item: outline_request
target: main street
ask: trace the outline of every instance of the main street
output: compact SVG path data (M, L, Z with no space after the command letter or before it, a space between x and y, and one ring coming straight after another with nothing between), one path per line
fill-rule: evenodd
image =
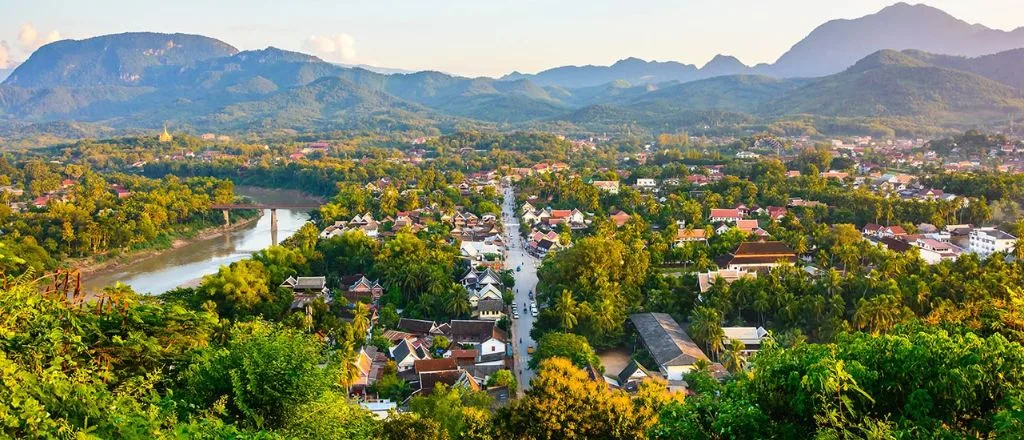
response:
M529 297L529 291L535 291L537 283L537 267L539 260L526 252L524 239L520 235L520 225L515 204L515 196L511 186L506 186L504 195L503 212L503 219L508 247L506 262L506 268L512 271L515 279L515 300L512 306L519 311L519 319L512 319L512 342L516 360L515 369L516 376L521 390L529 389L529 383L533 376L533 372L529 369L527 364L529 359L528 347L536 346L530 334L535 318L530 314L529 305L531 301ZM528 308L523 309L525 303Z

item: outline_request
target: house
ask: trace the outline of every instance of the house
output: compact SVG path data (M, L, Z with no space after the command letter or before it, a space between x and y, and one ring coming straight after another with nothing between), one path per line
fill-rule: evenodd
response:
M712 223L724 222L731 223L735 223L743 219L741 212L737 209L711 209L709 220Z
M403 339L396 345L389 350L390 356L395 363L398 372L403 372L412 370L414 368L415 362L421 359L416 350L413 346L409 339Z
M707 231L704 229L679 229L676 235L676 239L674 243L675 246L679 246L689 242L707 242L707 236L706 238Z
M629 392L636 392L643 381L653 377L652 373L650 372L635 360L631 360L619 374L616 378L619 388Z
M449 371L458 370L459 368L454 358L441 358L439 359L421 359L414 361L413 366L414 371L418 374L441 371Z
M451 370L447 371L442 371L428 372L419 374L419 388L413 395L429 395L438 385L443 384L449 387L465 387L474 391L480 391L482 388L473 376L464 370Z
M403 331L416 336L441 335L443 334L438 325L433 321L413 319L401 318L397 326L399 330Z
M480 320L497 321L501 319L504 315L505 305L503 299L486 298L478 301L473 311L473 317Z
M684 374L691 372L698 361L711 363L707 357L670 315L663 313L642 313L629 316L643 344L658 365L661 373L667 380L672 381L682 380Z
M919 248L921 258L929 264L936 264L945 260L955 260L963 253L962 249L950 243L930 238L919 238L910 243Z
M776 221L780 221L784 217L785 217L787 213L787 209L785 207L781 207L769 206L767 209L767 216L771 219Z
M332 301L330 291L326 285L326 277L299 277L297 278L289 276L280 286L291 290L293 294L293 301L290 309L299 309L304 308L317 299L321 299L329 305Z
M500 246L493 244L489 244L482 241L462 241L460 245L460 253L463 258L475 261L483 261L487 257L499 258L502 254Z
M362 298L366 298L375 303L384 294L384 289L378 281L371 281L362 274L356 274L342 277L340 281L342 287L345 288L344 296L352 302L356 302Z
M619 211L609 217L615 223L617 227L622 227L630 220L631 216L620 209Z
M824 179L830 179L843 180L849 177L849 173L839 171L831 170L829 171L820 173L820 177Z
M968 250L982 257L986 257L997 252L1009 254L1015 249L1017 238L1012 235L994 228L974 228L969 235L969 245Z
M744 343L745 349L740 352L746 356L759 351L764 340L770 338L768 331L761 327L723 327L723 343L725 347L729 347L732 340L738 340Z
M907 232L900 226L896 225L894 226L889 226L883 227L879 233L880 236L885 237L889 237L893 238L906 236Z
M722 279L725 283L730 284L742 278L748 277L753 278L757 278L757 272L749 272L738 270L721 270L703 273L698 273L698 287L700 292L703 293L707 292L715 283L718 279Z
M636 181L636 187L643 190L652 190L657 188L657 180L648 178L637 178Z
M607 193L612 194L618 194L620 182L618 181L593 181L593 185L600 190Z
M451 329L449 338L452 343L463 345L472 345L477 347L478 352L481 356L496 353L505 353L505 345L507 341L507 337L504 332L498 328L495 321L485 320L452 320L450 324Z
M752 271L771 269L785 263L794 263L798 260L795 252L784 243L777 241L762 241L760 242L744 242L737 246L733 253L720 259L719 266L723 269Z
M443 354L444 358L454 359L457 365L461 367L471 366L474 365L479 354L477 349L468 349L470 350L454 348L455 349L450 349Z
M462 278L461 283L468 289L478 289L488 285L495 285L500 286L502 283L500 275L490 268L485 268L481 270L477 270L470 268Z

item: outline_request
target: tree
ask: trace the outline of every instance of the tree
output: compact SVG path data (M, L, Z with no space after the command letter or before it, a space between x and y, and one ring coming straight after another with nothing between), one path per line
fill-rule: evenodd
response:
M410 410L424 418L438 423L449 438L458 439L467 438L467 432L473 432L473 438L478 438L485 430L489 430L489 418L491 399L486 393L479 391L473 391L469 388L457 386L450 388L442 384L434 389L430 395L413 397L409 404Z
M517 381L511 370L506 370L502 369L489 376L486 385L488 388L493 387L507 387L512 394L517 390Z
M554 307L554 312L558 319L562 329L566 331L572 330L576 325L578 321L576 315L577 309L577 305L572 296L572 293L564 288Z
M721 324L722 320L720 312L710 307L705 306L701 306L696 308L690 318L690 328L694 338L703 343L710 353L718 354L724 347L723 339L724 335Z
M361 338L365 339L370 327L370 309L368 305L361 302L357 302L353 312L353 319L351 323L354 332L357 338Z
M600 367L600 361L593 349L584 337L572 334L555 332L550 332L541 337L538 343L536 351L529 361L530 369L536 369L542 361L549 358L558 357L570 360L576 366L582 368L589 366Z
M723 366L730 372L734 374L738 374L745 368L747 361L743 352L746 348L745 344L741 341L737 339L731 340L723 359Z
M524 398L512 401L510 405L500 410L494 419L497 426L499 438L568 439L643 439L649 419L638 418L636 408L630 398L620 390L611 391L604 383L590 380L585 373L566 359L555 357L542 362Z
M268 286L268 275L263 265L259 261L246 259L236 262L228 266L221 266L217 273L204 277L199 290L204 296L217 304L218 311L225 316L231 316L253 314L263 305L276 299Z
M287 414L300 407L316 401L338 380L337 364L331 364L320 341L309 335L257 321L251 323L235 325L231 338L223 349L212 348L197 363L185 373L185 394L188 401L207 407L222 399L226 399L230 416L253 427L274 428L283 426Z
M406 440L420 438L428 439L446 440L450 439L446 431L442 428L440 424L432 420L420 416L414 413L392 413L381 425L377 433L377 438L384 440Z

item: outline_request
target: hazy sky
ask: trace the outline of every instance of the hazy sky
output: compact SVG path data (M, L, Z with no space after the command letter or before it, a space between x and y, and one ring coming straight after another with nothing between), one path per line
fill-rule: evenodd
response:
M816 26L830 19L861 17L894 3L890 0L367 0L88 0L0 0L0 65L25 59L33 48L57 38L81 38L128 31L147 31L196 33L218 38L243 50L271 46L317 54L331 61L414 69L431 69L467 75L500 75L514 70L533 72L560 65L607 64L629 56L652 60L672 60L701 65L718 53L734 55L748 65L773 61ZM967 21L1008 31L1024 25L1024 0L932 0L928 3Z

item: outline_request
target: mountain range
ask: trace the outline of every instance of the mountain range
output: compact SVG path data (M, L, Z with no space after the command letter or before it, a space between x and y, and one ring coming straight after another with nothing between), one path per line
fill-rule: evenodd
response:
M967 23L931 6L897 3L874 14L851 20L833 20L819 26L780 57L775 63L747 66L733 56L717 55L703 67L675 62L644 61L634 58L622 60L610 66L562 66L530 75L513 72L502 79L529 79L543 86L554 85L573 88L599 85L614 80L624 80L634 84L658 83L668 81L686 82L717 76L739 74L757 74L784 78L817 77L839 73L859 60L879 50L890 49L896 50L915 49L938 54L973 57L1024 47L1024 27L1008 32Z
M894 125L944 129L996 124L1024 110L1024 40L1019 31L1005 32L967 24L930 7L899 4L862 19L829 22L818 28L772 65L748 67L734 57L719 56L700 67L673 62L648 62L630 57L611 66L562 67L534 75L511 74L501 79L460 77L438 72L390 73L329 63L310 55L273 48L243 52L217 39L187 34L129 33L55 42L41 47L0 85L0 136L57 129L77 133L88 123L106 130L154 129L167 124L183 130L246 131L356 129L444 129L456 127L539 128L586 132L634 126L654 132L713 127L762 129L775 121L824 120L829 127ZM920 47L903 32L880 32L878 27L899 27L893 16L920 33L928 23L961 38L936 37Z

